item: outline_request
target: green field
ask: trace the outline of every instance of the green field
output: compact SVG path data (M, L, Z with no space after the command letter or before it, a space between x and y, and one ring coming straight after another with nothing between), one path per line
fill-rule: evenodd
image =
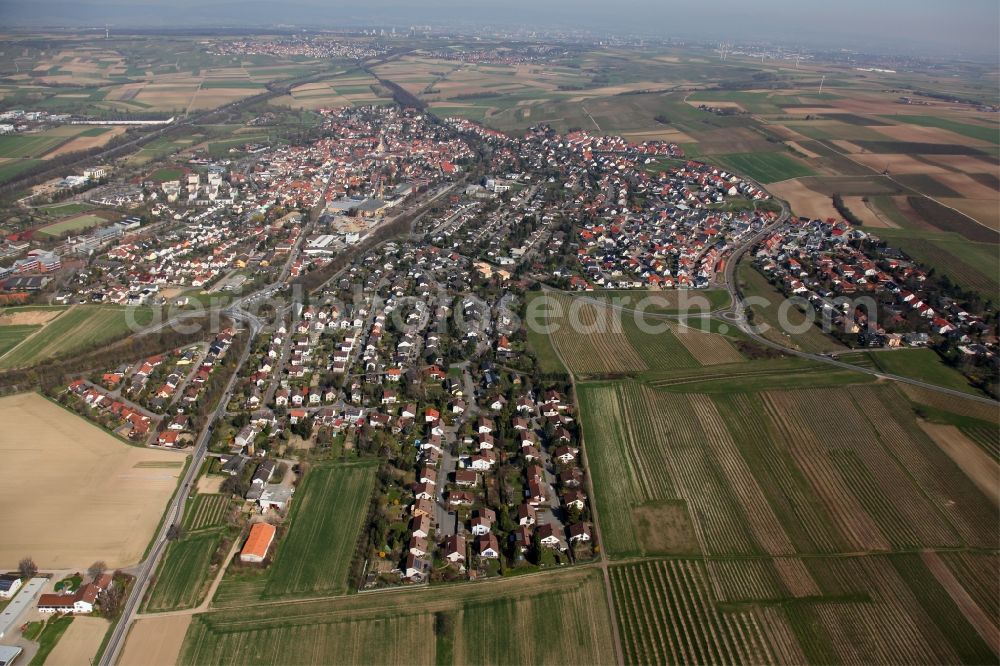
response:
M810 168L791 157L781 153L734 153L715 156L713 159L743 175L748 176L762 183L772 183L799 177L815 175Z
M106 224L107 220L103 217L93 214L80 214L46 226L36 232L41 235L53 237L60 236L67 232L87 229L101 225Z
M956 121L936 116L916 115L891 115L882 117L889 119L916 125L947 130L971 138L996 144L1000 144L1000 127L996 126L990 127Z
M979 391L970 385L965 377L957 370L945 364L937 353L929 349L902 349L893 351L871 352L867 354L876 368L884 372L910 378L976 395L982 395Z
M0 356L6 353L34 332L41 327L38 325L8 325L6 326L0 326Z
M72 138L71 135L52 135L44 134L20 135L6 135L0 136L0 158L11 158L30 159L39 158L56 147Z
M297 492L290 517L290 527L287 534L278 544L264 592L265 598L322 594L341 594L347 591L348 570L368 508L374 486L376 469L374 465L347 465L314 468L307 475Z
M35 166L43 163L43 160L22 160L12 159L0 163L0 182L12 179L19 174Z
M288 603L265 602L242 608L195 615L178 659L180 664L237 663L287 663L293 654L292 661L333 664L470 664L607 664L615 662L612 621L599 570L575 569L524 577L406 590ZM453 631L435 637L436 613L446 613L453 621Z
M630 313L622 313L621 321L626 338L651 371L690 367L696 367L700 365L672 331L662 322L652 321L648 322L661 330L655 334L644 331L640 329L636 316Z
M160 183L168 181L179 180L184 176L184 170L180 168L162 168L157 170L150 175L150 179Z
M527 339L529 348L535 355L538 365L539 371L545 374L549 374L564 373L566 370L559 358L552 344L550 336L543 334L531 327L527 328Z
M101 344L128 334L131 330L130 322L134 322L140 326L148 325L152 320L153 312L150 308L124 308L84 305L78 305L46 324L43 329L24 344L0 358L0 369L26 366L52 358L89 350Z
M191 535L170 544L157 571L156 577L147 594L143 607L143 612L162 612L195 607L201 602L210 573L209 567L212 556L218 549L222 534L217 531Z
M94 209L93 205L85 203L73 202L69 202L39 207L36 210L52 217L66 217L89 211Z
M39 643L39 648L30 662L28 662L29 666L42 666L46 661L49 655L74 619L72 615L65 615L48 619L41 628L41 632L32 639Z

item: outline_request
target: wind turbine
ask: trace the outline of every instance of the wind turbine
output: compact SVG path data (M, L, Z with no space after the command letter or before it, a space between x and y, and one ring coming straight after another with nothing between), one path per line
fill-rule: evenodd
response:
M821 80L821 82L819 88L819 94L822 94L823 85L825 80L825 75L822 75Z

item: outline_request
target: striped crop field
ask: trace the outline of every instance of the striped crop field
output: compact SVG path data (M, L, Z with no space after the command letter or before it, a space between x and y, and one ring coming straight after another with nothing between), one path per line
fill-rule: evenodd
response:
M715 602L703 563L691 560L658 560L611 567L613 597L626 664L747 664L770 663L800 664L806 661L789 625L779 614L763 614L754 610L720 611Z
M143 608L144 612L163 612L195 607L200 603L209 579L211 558L218 548L221 538L220 531L193 534L170 544L157 572L156 577L147 594Z
M356 546L374 488L376 467L370 464L315 467L306 475L293 500L288 533L278 544L273 563L270 568L264 594L266 598L326 593L333 594L346 592L348 567Z
M244 607L195 615L181 650L179 664L237 663L422 664L446 663L535 664L608 664L616 662L611 617L601 573L596 569L577 568L509 579L503 578L469 584L444 585L305 601L252 603ZM435 616L440 613L452 616L454 631L435 640Z
M584 375L619 374L646 370L647 366L629 342L617 312L611 308L585 300L566 295L548 294L546 298L550 306L557 307L562 316L549 316L546 323L558 327L551 335L551 339L572 372Z
M190 501L185 513L185 526L188 531L195 531L222 526L225 522L230 503L230 497L222 494L198 494Z
M705 444L724 434L717 426L695 417L700 404L705 420L713 409L697 396L659 392L632 381L602 384L583 384L579 388L586 445L602 520L602 529L608 551L614 555L665 554L691 552L681 543L653 549L650 533L642 528L649 522L636 520L635 508L657 502L681 500L689 510L685 516L664 516L667 525L680 521L678 537L692 530L700 551L718 554L751 554L761 552L760 544L751 531L758 526L776 533L774 552L793 552L775 519L763 515L750 521L736 497L743 487L745 496L754 496L757 509L767 505L731 441L719 445L718 452ZM663 531L663 522L653 532Z

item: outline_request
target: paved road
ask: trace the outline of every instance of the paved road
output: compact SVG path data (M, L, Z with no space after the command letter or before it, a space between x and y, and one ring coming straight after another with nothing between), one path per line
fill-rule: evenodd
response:
M181 524L189 490L202 465L215 423L223 415L242 367L246 362L252 348L252 340L261 329L262 321L252 315L240 312L231 312L234 318L241 320L249 326L251 336L215 411L211 414L196 443L191 461L168 510L169 519L163 522L147 558L140 566L132 591L128 598L120 620L116 625L100 661L101 666L110 666L116 662L133 619L150 583L151 578L168 544L167 534L171 526Z
M785 211L779 219L750 236L732 252L728 259L723 275L724 286L730 294L732 301L731 307L718 310L710 314L720 316L737 327L744 333L760 345L780 351L787 355L822 363L842 369L854 371L911 385L959 398L970 400L993 406L1000 406L999 402L984 396L979 396L931 383L844 362L826 354L817 354L795 350L761 336L747 318L746 314L747 306L738 290L735 275L736 267L741 257L753 246L785 222L788 216L786 207ZM650 319L671 320L685 319L685 315L675 315L657 314L614 304L607 301L570 292L571 294L602 306L626 313L640 313L642 317ZM542 289L548 291L560 291L543 284Z

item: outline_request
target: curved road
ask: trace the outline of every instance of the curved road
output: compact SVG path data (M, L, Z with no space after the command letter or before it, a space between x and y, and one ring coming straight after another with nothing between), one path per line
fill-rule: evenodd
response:
M782 204L783 211L778 219L752 235L729 255L723 274L724 286L729 293L732 301L729 307L708 313L712 315L719 315L735 325L745 334L760 345L780 351L787 355L827 364L839 368L867 374L919 387L955 397L1000 407L1000 403L987 397L970 394L954 389L915 379L847 363L825 355L799 351L767 339L760 335L746 317L746 306L736 284L735 272L737 264L744 254L766 236L785 223L790 215L786 202L775 199ZM621 312L640 313L645 317L656 319L682 320L686 315L675 315L657 314L613 304L597 298L585 296L581 297L594 303ZM543 283L542 288L547 291L561 291L548 286ZM575 296L576 292L564 292Z

